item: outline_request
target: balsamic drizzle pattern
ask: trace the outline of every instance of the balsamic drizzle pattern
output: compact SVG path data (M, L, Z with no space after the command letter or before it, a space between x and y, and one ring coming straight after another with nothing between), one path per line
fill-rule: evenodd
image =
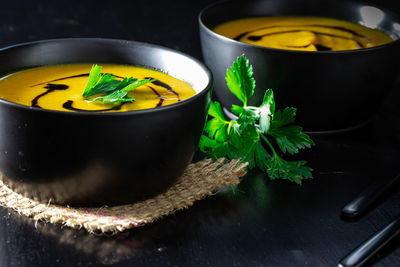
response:
M69 88L69 86L68 85L60 84L55 84L49 83L43 87L47 89L45 92L38 95L31 101L31 106L34 107L41 108L38 104L38 100L42 97L48 94L57 90L65 90Z
M60 78L54 80L48 81L30 86L33 87L45 84L46 91L36 96L31 102L31 107L42 108L38 103L40 98L48 94L57 90L67 90L70 86L63 84L54 84L53 82L74 78L84 77L88 77L90 73L86 73ZM116 110L120 110L123 105L128 103L122 103L107 109L93 110L81 109L73 107L73 100L68 100L63 104L63 108L67 109L67 110L79 112L79 111L92 112L102 112ZM178 100L176 101L181 101L179 93L174 90L171 86L159 80L157 80L152 82L152 84L162 87L166 89L177 96ZM155 107L163 106L162 105L165 99L157 90L150 86L146 87L150 88L159 99L159 101ZM124 77L119 76L112 74L110 74L118 78L123 79ZM149 77L145 77L145 79L153 79L155 78Z
M165 83L159 80L156 80L152 82L152 84L162 87L166 89L177 96L178 100L178 102L181 101L179 94L179 93L172 89L172 87ZM145 79L153 79L155 78L149 77L145 77Z
M248 31L240 34L233 39L237 41L242 41L243 38L247 36L247 40L255 42L260 41L264 37L268 36L281 34L286 33L300 32L305 30L296 30L281 31L269 33L261 35L252 35L252 33L261 30L279 27L299 27L296 25L276 25L272 26L268 26L255 29L251 31ZM313 24L309 25L298 25L304 27L314 27L327 28L336 29L341 31L350 33L361 38L367 38L367 37L356 32L350 29L338 26L322 25ZM322 35L329 36L337 38L352 40L356 42L360 48L365 48L359 41L354 38L347 37L334 34L326 33L315 31L306 30L315 34L316 35ZM317 51L322 51L331 50L331 48L324 46L320 45L316 45ZM287 46L290 47L297 47L295 46ZM307 47L306 45L302 47Z
M156 106L157 107L162 106L163 102L164 102L165 98L161 96L158 92L159 91L157 91L152 87L150 86L146 86L148 87L158 96L159 100L159 101Z
M54 82L68 79L72 78L87 77L89 76L89 73L84 73L82 74L74 75L66 77L64 77L56 79L49 81L48 81L33 85L30 87L33 87L45 84ZM107 74L110 74L116 77L117 78L123 79L125 77L123 77L109 73ZM106 74L108 73L103 73Z
M107 109L93 110L81 109L73 107L73 102L72 100L68 100L63 104L63 108L64 108L71 111L77 111L94 112L100 112L116 110L120 110L121 108L125 103L122 103L113 107Z

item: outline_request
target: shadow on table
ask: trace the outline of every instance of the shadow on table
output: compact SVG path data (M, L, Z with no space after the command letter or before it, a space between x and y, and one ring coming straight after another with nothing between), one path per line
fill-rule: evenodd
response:
M33 226L40 238L47 241L43 243L51 244L59 248L68 248L85 255L89 258L94 259L100 263L109 265L134 258L155 250L162 251L163 249L162 242L171 236L178 238L186 232L196 228L200 224L212 222L215 223L222 223L230 221L231 217L236 217L237 205L230 199L229 194L235 194L233 189L229 188L225 188L222 193L217 194L197 202L191 207L185 210L177 212L151 224L130 230L111 236L90 234L84 230L77 230L39 221L37 223L32 219L13 212L9 213L10 225L19 225L31 234ZM16 232L7 234L16 236L7 239L15 241L12 242L20 243L22 237L20 237L21 233ZM39 250L44 248L31 248L31 249ZM10 245L18 247L20 244ZM51 250L55 248L47 248Z

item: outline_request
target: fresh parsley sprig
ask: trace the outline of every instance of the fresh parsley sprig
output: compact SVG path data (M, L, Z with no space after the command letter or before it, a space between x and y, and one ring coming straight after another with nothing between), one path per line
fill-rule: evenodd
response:
M119 104L127 102L133 102L134 98L128 96L129 92L141 86L151 82L155 81L155 79L147 79L139 80L133 77L127 78L126 77L122 80L117 80L115 76L111 74L101 74L102 67L95 64L92 67L89 76L87 84L83 93L83 97L88 101L106 104Z
M306 166L306 161L286 161L278 153L275 146L279 148L282 153L297 154L301 148L309 148L315 144L310 137L302 132L302 127L293 124L295 120L296 108L286 108L282 111L275 109L274 93L271 89L266 90L262 103L259 107L247 105L249 98L253 96L255 87L255 81L252 77L253 69L245 55L241 55L233 64L231 68L227 70L225 78L229 89L243 104L242 106L232 105L231 112L237 116L237 120L226 120L220 103L216 101L211 103L208 115L212 117L205 126L205 132L201 137L199 148L213 159L224 157L230 159L241 158L241 162L248 162L249 169L257 166L260 170L267 172L270 179L283 178L300 184L303 178L312 178L311 168Z

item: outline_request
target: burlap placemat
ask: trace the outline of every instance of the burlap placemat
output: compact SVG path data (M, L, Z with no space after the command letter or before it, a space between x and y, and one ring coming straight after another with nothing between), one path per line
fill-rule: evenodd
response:
M199 200L214 193L219 189L225 186L238 184L240 177L246 174L245 168L247 164L240 163L236 160L226 163L221 160L214 162L208 159L199 162L190 164L183 174L175 184L164 193L158 195L153 198L132 204L109 207L105 206L97 208L74 208L50 204L44 204L21 195L13 191L0 181L0 204L5 207L15 209L19 214L31 217L37 221L42 221L59 224L76 229L85 229L90 233L113 234L154 222L164 216L193 205L194 201Z

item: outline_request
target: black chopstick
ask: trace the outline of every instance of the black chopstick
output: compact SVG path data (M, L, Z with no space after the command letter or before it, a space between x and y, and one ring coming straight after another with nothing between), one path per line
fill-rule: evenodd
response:
M363 264L383 247L391 240L400 233L400 216L399 216L385 227L374 234L347 255L339 262L338 267L358 267Z
M400 174L399 174L389 179L379 179L370 185L359 195L353 200L346 205L342 210L342 216L346 218L353 219L361 214L372 204L392 187L400 178Z

